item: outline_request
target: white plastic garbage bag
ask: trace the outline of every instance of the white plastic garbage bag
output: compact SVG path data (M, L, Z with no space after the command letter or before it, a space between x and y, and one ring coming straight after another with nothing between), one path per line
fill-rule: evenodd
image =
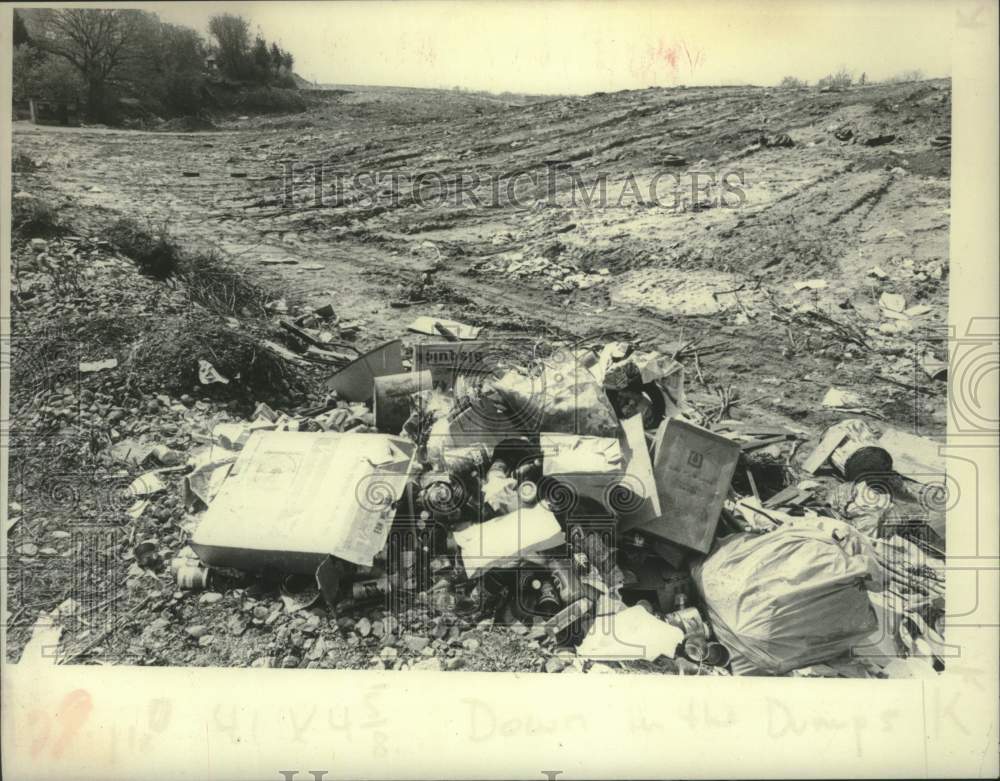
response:
M875 629L878 623L866 590L881 588L878 566L868 541L845 523L826 518L798 519L766 534L737 534L723 539L708 557L693 568L695 582L706 604L709 619L720 642L743 657L756 672L778 674L839 656Z

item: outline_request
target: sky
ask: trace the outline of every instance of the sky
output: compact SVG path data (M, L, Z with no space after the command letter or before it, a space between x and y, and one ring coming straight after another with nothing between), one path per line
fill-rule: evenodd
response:
M708 0L697 2L624 0L619 2L459 0L451 2L400 0L393 2L258 2L167 3L147 5L166 21L189 25L207 34L208 17L224 12L242 15L269 40L276 40L295 55L298 74L319 83L437 87L550 94L578 94L671 85L773 84L790 75L812 82L843 67L873 81L918 68L928 77L950 76L955 6L934 0L774 0L738 3Z

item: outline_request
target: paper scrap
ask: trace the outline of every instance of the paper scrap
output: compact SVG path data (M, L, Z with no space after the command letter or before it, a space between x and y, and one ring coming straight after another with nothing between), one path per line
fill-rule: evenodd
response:
M594 659L614 660L631 659L644 659L652 662L661 656L674 658L678 645L684 641L684 634L680 629L657 618L641 606L635 605L617 613L609 620L596 620L577 649L578 656Z
M229 379L220 374L211 363L203 359L199 359L199 381L203 384L209 384L216 383L229 384Z
M465 529L453 531L453 536L462 553L462 558L467 572L470 576L511 561L515 561L525 555L557 546L565 542L565 536L557 520L551 511L540 504L527 508L522 508L484 523L472 525Z
M104 360L89 362L80 362L78 370L82 373L91 373L103 370L112 369L118 367L118 362L116 358L109 358Z

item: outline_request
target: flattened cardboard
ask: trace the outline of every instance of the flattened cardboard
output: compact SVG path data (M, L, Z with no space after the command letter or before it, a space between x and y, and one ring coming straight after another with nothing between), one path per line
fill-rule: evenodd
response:
M662 513L655 477L647 445L643 424L642 415L635 415L620 422L622 431L622 450L626 460L626 482L637 496L641 489L642 502L631 511L619 513L619 530L624 531L650 523L660 517Z
M409 477L413 452L412 442L388 435L347 433L259 432L252 435L195 532L190 545L206 564L255 571L273 567L282 571L312 574L328 554L359 565L371 566L374 555L384 547L394 515L393 503L401 497Z

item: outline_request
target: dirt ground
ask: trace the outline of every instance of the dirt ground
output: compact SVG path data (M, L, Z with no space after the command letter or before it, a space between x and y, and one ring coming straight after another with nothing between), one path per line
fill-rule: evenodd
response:
M332 303L340 319L361 325L354 342L362 350L406 334L407 323L425 313L482 326L488 340L570 341L624 333L654 348L699 339L712 348L686 365L688 400L707 412L729 398L729 416L815 434L846 415L821 403L830 386L858 393L868 415L927 437L945 431L945 382L929 378L913 357L926 352L946 362L950 151L930 142L951 131L951 86L946 80L825 92L744 87L640 90L587 96L505 100L441 91L354 87L303 115L235 121L220 131L170 134L91 129L63 130L14 123L13 149L40 167L13 186L53 205L73 231L95 240L121 214L165 226L186 248L215 250L303 306ZM271 606L256 617L244 594L215 602L173 601L135 626L131 648L101 641L80 658L108 662L140 658L147 664L245 665L304 656L284 647L320 632L305 618L263 653ZM439 629L429 618L413 615L422 630L468 651L466 666L475 669L547 669L549 660L507 633L473 625ZM326 639L340 650L312 654L318 666L367 666L372 662L351 634ZM24 616L56 607L62 594L50 589L47 605L34 601L7 623L16 647L25 641ZM198 633L169 632L178 619L189 625L233 624L223 643L201 644ZM886 317L881 294L901 294L912 317ZM25 501L23 525L45 531L64 526L50 512L39 527ZM170 640L148 642L153 615ZM122 306L131 305L132 277L122 277ZM124 601L142 617L151 607L129 596ZM186 405L206 419L216 410ZM377 186L357 172L381 176ZM692 183L716 183L693 193Z
M949 155L930 146L931 138L950 131L950 85L946 81L826 92L746 88L647 90L509 105L429 91L375 89L339 97L309 116L253 121L216 133L158 134L83 130L66 134L25 125L15 127L15 149L44 164L44 188L77 223L99 229L109 210L162 223L189 245L216 247L309 304L335 299L338 315L362 322L362 347L396 337L417 314L434 313L488 327L493 336L548 333L569 338L621 329L666 340L701 334L728 341L733 351L701 368L706 382L730 381L747 400L746 415L820 426L831 421L818 404L831 383L858 391L885 417L930 435L945 431L941 389L915 375L908 389L883 377L892 358L843 345L802 329L770 322L760 290L817 306L844 321L878 326L880 293L893 292L934 309L922 322L931 341L942 336L946 320L949 206ZM336 171L454 177L476 173L500 180L501 205L494 209L488 184L478 190L483 207L435 196L431 177L422 205L386 195L377 200L348 182L334 194ZM674 206L671 177L656 186L660 205L636 204L629 176L647 201L655 174L678 171L682 200L690 200L691 170L742 177L745 202L723 194L726 205L699 211ZM399 309L390 305L429 268L435 269L426 304ZM607 207L581 202L599 173L607 174ZM759 135L784 133L793 140L791 148L758 148ZM326 164L323 197L316 199L309 162ZM824 290L795 291L794 282L820 278L829 282ZM510 177L520 171L514 205L503 203ZM294 197L284 204L288 162L295 172ZM550 194L548 160L563 162ZM668 153L688 161L678 168L660 165ZM892 135L892 142L869 148L863 140ZM856 143L840 142L833 133L845 127ZM885 270L884 281L866 274L873 266ZM739 296L713 296L742 286ZM435 113L439 94L447 111ZM720 201L719 187L706 196Z

